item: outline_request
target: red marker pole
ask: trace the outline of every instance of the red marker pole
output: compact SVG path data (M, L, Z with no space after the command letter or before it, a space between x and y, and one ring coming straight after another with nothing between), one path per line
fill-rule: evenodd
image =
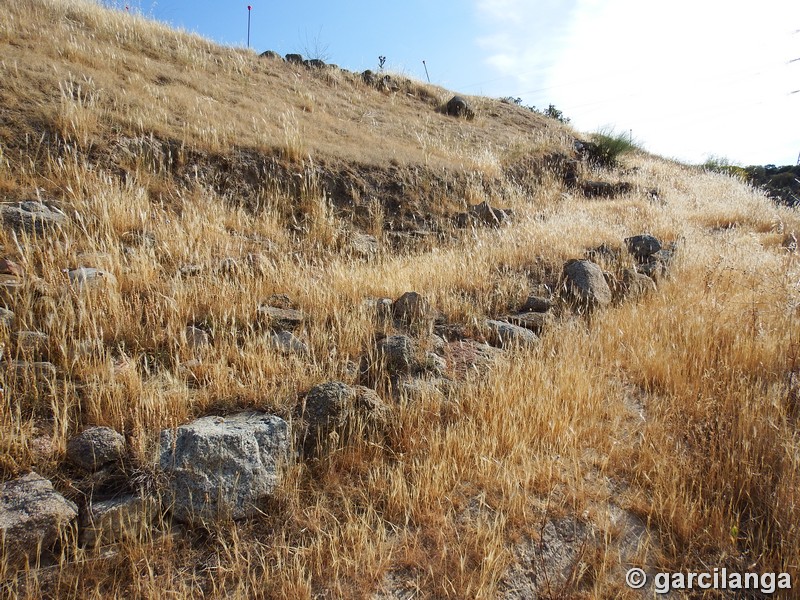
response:
M248 19L247 38L247 42L248 50L250 47L250 21L251 9L252 9L251 5L248 5L247 10L248 8Z

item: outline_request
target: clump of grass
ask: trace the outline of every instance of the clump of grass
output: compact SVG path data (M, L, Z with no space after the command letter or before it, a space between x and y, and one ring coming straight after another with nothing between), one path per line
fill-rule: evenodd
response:
M612 168L618 165L621 157L640 148L634 141L629 133L617 132L612 128L604 128L591 135L591 143L587 148L589 160L599 166L607 168Z

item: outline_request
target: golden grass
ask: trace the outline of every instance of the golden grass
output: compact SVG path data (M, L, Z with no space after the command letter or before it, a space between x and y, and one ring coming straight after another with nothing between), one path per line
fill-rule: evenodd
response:
M505 314L540 284L555 285L562 262L604 242L620 247L624 237L646 231L679 244L677 259L656 294L591 315L563 318L533 349L504 354L485 375L458 382L450 395L430 393L397 402L384 440L367 439L293 468L263 517L179 536L149 535L106 549L66 551L56 568L0 571L1 595L16 598L194 597L229 598L368 598L394 576L429 598L499 598L516 541L540 531L543 521L567 515L600 529L608 542L590 555L592 579L563 597L607 598L620 593L619 550L607 512L612 504L641 516L652 528L637 556L660 570L699 569L704 565L796 571L799 558L796 408L789 386L800 340L797 259L780 248L780 233L800 229L797 216L732 179L638 154L626 158L627 178L637 190L659 187L662 205L636 191L612 200L588 201L547 174L536 188L506 178L507 169L519 160L568 150L570 132L514 107L481 99L475 121L464 123L434 112L447 92L409 81L394 96L375 91L347 72L312 72L211 43L132 16L77 1L10 0L0 20L0 99L11 115L0 135L0 190L10 198L53 195L73 218L65 232L40 239L0 231L2 250L25 268L25 288L13 301L19 328L48 332L50 358L62 370L54 389L37 388L32 381L7 381L0 409L0 475L3 481L33 468L69 490L60 464L69 437L90 424L109 425L125 433L133 450L132 466L147 475L160 430L212 412L254 408L290 415L298 394L327 379L355 380L350 366L373 341L376 325L363 300L417 290L450 319L477 333L484 317ZM440 205L438 216L483 200L515 210L513 224L496 230L473 230L403 252L393 252L384 234L394 214L377 198L364 198L367 228L384 242L380 254L366 261L344 253L350 222L327 194L316 169L320 159L354 165L409 166L408 194L431 195ZM248 210L199 176L178 182L176 165L232 154L231 145L295 164L300 181L296 196L284 180L260 183L257 210ZM267 345L255 323L257 306L275 292L288 294L309 317L301 333L310 345L310 358L282 355ZM83 294L69 288L62 268L100 266L116 275L117 284ZM194 352L181 337L186 324L202 324L212 332L213 345ZM51 16L33 26L21 18L33 5ZM219 267L229 256L242 266L233 276ZM178 274L187 263L202 267L196 278ZM264 257L259 270L245 266L252 252ZM153 243L129 243L136 232L152 235ZM110 151L119 158L116 171L102 159ZM12 332L0 331L0 342L13 348ZM453 174L464 175L464 188L451 187Z

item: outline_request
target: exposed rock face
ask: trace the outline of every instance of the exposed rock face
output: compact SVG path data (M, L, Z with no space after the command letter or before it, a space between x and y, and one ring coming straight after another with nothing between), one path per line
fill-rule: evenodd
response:
M571 260L564 264L563 273L565 290L571 298L579 304L591 306L604 306L609 304L612 299L611 291L599 266L589 260Z
M492 320L488 320L484 323L489 330L489 340L491 344L497 347L522 346L532 346L538 341L538 337L531 331L523 327L502 321Z
M4 223L9 227L17 231L24 231L28 233L41 235L48 231L63 225L67 222L66 215L61 211L38 201L25 201L15 204L3 205L0 209Z
M351 386L339 381L329 381L316 386L309 391L300 407L300 418L305 423L304 448L311 451L331 441L345 443L354 432L354 428L359 422L368 429L379 429L388 421L389 409L373 389L362 386Z
M9 558L12 565L22 566L26 559L35 560L39 549L51 550L69 530L73 529L78 513L76 505L54 490L51 482L33 471L25 476L12 480L0 485L0 551Z
M108 427L91 427L86 429L80 434L69 440L66 453L68 460L77 466L87 471L95 471L108 464L120 461L123 457L125 452L125 438L118 432Z
M225 417L205 417L177 428L161 431L160 467L168 478L167 496L173 516L179 521L189 523L212 521L220 517L242 519L258 511L258 503L274 492L281 480L282 468L289 459L290 441L288 424L279 417L262 413L242 413Z
M474 112L466 100L462 97L458 96L453 96L448 102L446 106L446 113L451 116L462 117L469 119L474 118Z

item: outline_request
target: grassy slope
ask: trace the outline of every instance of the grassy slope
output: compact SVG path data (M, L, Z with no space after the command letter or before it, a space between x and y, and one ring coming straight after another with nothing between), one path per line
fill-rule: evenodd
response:
M45 330L63 383L50 395L22 382L8 389L0 410L0 467L3 480L34 468L71 494L61 461L67 438L87 425L104 424L125 432L143 479L158 430L212 412L254 407L288 416L298 394L328 378L354 379L346 361L356 360L375 334L371 316L362 306L364 298L419 290L453 322L477 333L480 318L504 313L587 248L645 231L683 244L671 276L651 297L609 308L591 319L565 318L532 351L504 356L485 377L463 382L450 402L434 394L395 407L393 425L382 445L360 444L329 456L320 464L296 465L267 516L247 523L225 524L216 531L127 542L116 555L82 550L59 570L30 571L2 589L10 596L101 597L226 597L368 597L391 572L426 597L497 598L517 541L537 535L543 521L569 514L601 531L607 543L587 559L580 589L587 597L608 598L624 591L616 565L621 550L609 507L615 503L650 522L653 536L637 552L641 560L662 569L699 569L703 565L794 570L800 558L795 397L788 390L798 342L796 259L780 250L781 230L800 227L797 217L733 180L644 155L628 156L623 170L584 175L634 183L634 192L608 200L588 201L546 174L535 181L508 175L529 158L568 150L571 131L520 109L487 99L475 99L479 115L469 123L436 113L447 91L407 81L392 95L374 90L346 72L313 72L229 49L126 15L74 2L8 0L0 17L0 191L11 201L42 193L82 218L63 235L37 241L0 231L2 250L25 268L25 290L13 300L19 328ZM440 236L439 241L394 253L384 226L394 216L381 198L353 197L351 207L330 204L315 164L346 166L357 176L397 168L409 193L428 197L419 207L447 214L484 199L515 208L517 218L506 228ZM309 316L310 359L279 356L250 329L257 304L272 293L287 293ZM243 182L235 173L203 177L223 162L236 166L244 150L253 162L300 173L300 187L265 176L242 187L250 202L238 203L224 186ZM66 293L62 269L80 264L103 267L115 273L119 285L84 297ZM202 385L186 377L179 363L194 356L179 334L189 322L203 322L215 335L194 375ZM348 230L366 227L382 239L382 253L368 262L345 253ZM215 272L222 257L265 256L263 273L243 272L233 280ZM121 150L128 139L151 135L175 154L163 159ZM135 229L153 233L157 244L123 253L124 234ZM185 262L206 267L196 280L174 276ZM654 204L641 190L658 186L664 204ZM14 348L13 334L3 332L6 349ZM87 341L99 349L76 352Z

